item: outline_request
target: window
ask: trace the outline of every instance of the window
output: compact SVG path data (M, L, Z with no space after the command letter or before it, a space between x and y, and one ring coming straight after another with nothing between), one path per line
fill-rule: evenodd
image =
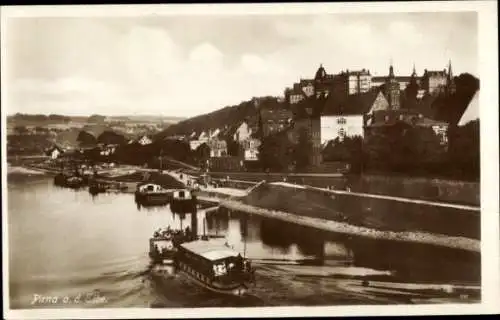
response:
M338 119L337 120L337 124L341 125L346 124L346 119L344 118L340 118Z

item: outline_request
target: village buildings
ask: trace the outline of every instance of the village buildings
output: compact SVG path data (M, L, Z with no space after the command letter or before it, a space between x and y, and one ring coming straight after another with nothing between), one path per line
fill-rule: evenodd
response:
M146 135L145 135L141 137L136 141L139 143L139 144L145 146L143 145L148 145L152 143L153 142L152 138Z

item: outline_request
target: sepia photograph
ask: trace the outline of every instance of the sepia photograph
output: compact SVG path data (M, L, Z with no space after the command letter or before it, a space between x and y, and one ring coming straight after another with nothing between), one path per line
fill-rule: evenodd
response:
M16 6L2 7L1 51L3 295L4 319L159 317L324 316L483 313L499 312L498 113L498 50L497 7L494 1L466 1L458 2L187 5Z

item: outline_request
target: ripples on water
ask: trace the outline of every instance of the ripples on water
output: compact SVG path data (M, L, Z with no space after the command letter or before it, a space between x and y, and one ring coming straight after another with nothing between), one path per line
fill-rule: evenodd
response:
M466 288L448 293L441 287L411 287L417 283L443 283L479 286L479 257L468 253L419 245L400 244L341 236L277 221L221 210L206 217L205 226L207 232L226 235L229 243L252 259L257 269L257 283L252 295L242 299L217 295L198 287L175 275L168 277L158 277L150 269L147 253L149 238L156 229L170 225L178 228L181 224L179 217L172 214L167 208L136 208L132 194L104 194L93 198L86 190L76 191L54 187L50 177L26 177L9 175L8 201L11 308L56 307L197 307L224 306L374 304L425 302L459 301L472 302L479 298L477 289ZM48 302L31 304L36 295L59 298L57 303ZM184 227L190 224L190 215L181 222ZM370 287L363 286L362 279L370 279ZM202 229L203 214L201 212L198 226ZM318 259L325 261L322 265L315 265ZM405 282L405 286L398 286L394 282ZM63 297L68 297L68 303L64 303ZM80 296L79 304L73 301Z

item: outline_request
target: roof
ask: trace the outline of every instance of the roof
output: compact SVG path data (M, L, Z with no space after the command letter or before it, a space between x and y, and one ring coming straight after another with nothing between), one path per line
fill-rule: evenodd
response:
M404 109L411 110L417 113L423 114L425 116L433 119L436 115L436 111L434 107L434 103L438 97L429 94L425 94L422 98L416 99L406 99L403 103Z
M376 99L381 93L379 90L372 90L365 93L361 93L347 96L336 94L331 94L327 97L324 108L323 107L322 115L359 115L368 113L373 105Z
M462 126L470 122L479 118L479 89L474 95L463 114L462 115L458 123L458 126Z
M395 76L394 79L399 82L409 82L412 78L412 76ZM387 78L387 76L374 76L376 77L372 77L371 81L374 82L384 82ZM421 78L420 77L416 77L417 81Z
M239 253L224 245L217 243L213 241L208 241L199 240L180 244L185 249L210 261L214 261L231 257L236 257Z
M403 122L407 124L421 126L447 126L448 124L444 122L431 119L427 117L423 116L423 114L415 110L400 109L396 110L379 110L374 112L373 117L374 122L368 126L373 127L378 127L390 125L393 125L399 122Z
M326 99L322 98L318 98L311 96L301 101L295 105L295 110L294 115L296 119L298 119L317 116L318 117L320 116L324 106Z

